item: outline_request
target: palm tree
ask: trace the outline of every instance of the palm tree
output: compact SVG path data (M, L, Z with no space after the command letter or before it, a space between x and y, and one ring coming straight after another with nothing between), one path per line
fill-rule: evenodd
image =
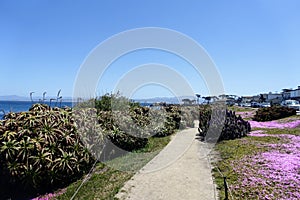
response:
M204 99L205 99L206 102L207 100L207 104L209 104L211 99L213 98L209 96L205 97L201 97Z
M197 102L199 105L199 98L202 96L199 94L195 94L197 98Z
M262 103L266 101L266 99L263 94L260 94L260 98L259 99L260 103Z

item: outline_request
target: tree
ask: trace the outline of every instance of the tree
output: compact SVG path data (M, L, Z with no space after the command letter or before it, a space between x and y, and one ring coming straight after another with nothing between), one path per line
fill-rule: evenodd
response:
M240 104L241 103L243 99L240 97L238 97L236 101L236 103Z
M212 98L213 97L208 96L206 97L201 97L206 100L204 101L207 101L207 104L209 104Z
M262 95L264 94L260 94L260 98L259 99L260 103L262 103L266 101L266 98Z
M197 98L197 102L199 105L199 100L201 96L200 94L195 94Z

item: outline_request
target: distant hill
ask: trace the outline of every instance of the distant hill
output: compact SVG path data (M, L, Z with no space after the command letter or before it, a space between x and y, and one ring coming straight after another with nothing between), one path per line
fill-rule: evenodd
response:
M174 104L182 103L182 99L186 99L187 98L192 100L195 99L196 101L196 97L192 96L181 96L177 98L175 97L159 97L140 99L134 99L134 101L142 103L151 103L164 102ZM0 96L0 101L31 101L30 97L27 97L15 95L6 95L4 96ZM72 101L72 97L63 97L63 101L66 102L70 102ZM42 99L42 97L34 96L33 99L35 101L39 101L37 100ZM52 98L56 99L55 98L57 97L46 96L46 101L48 101Z
M182 103L182 99L187 99L185 98L193 100L194 98L196 101L196 97L192 96L181 96L177 98L175 97L158 97L142 99L134 99L134 101L142 103L151 103L164 102L173 104L177 104Z

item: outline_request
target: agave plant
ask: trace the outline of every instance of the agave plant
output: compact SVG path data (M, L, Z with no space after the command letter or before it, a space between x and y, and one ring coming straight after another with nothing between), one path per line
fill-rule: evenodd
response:
M44 176L42 174L41 168L37 168L35 167L31 164L27 165L24 165L24 170L22 170L21 178L22 176L21 182L24 186L24 188L32 190L34 190L34 186L36 187L38 185L43 181Z
M49 151L48 153L48 148L42 148L41 150L36 153L38 154L29 157L29 159L30 159L33 166L36 166L36 168L48 168L48 165L51 165L52 161L51 156L52 158L52 154Z
M17 124L15 120L16 119L10 118L8 118L8 119L4 121L4 126L6 129L7 130L15 130L16 126L17 128Z
M16 161L8 161L7 164L7 168L10 173L12 177L15 177L21 174L19 174L21 166L21 165L18 161L14 160Z
M42 123L40 127L39 134L43 137L44 141L45 142L49 144L55 143L57 140L58 134L56 133L62 133L58 126L57 128L57 126L58 122L54 121L43 120Z
M24 127L33 128L36 126L36 121L37 119L35 115L31 114L30 114L24 119L23 123L24 121Z
M103 98L103 102L97 102L102 100L96 100L95 104L100 108L96 109L83 106L74 109L66 108L62 109L57 107L53 108L44 104L35 104L30 108L28 112L16 113L8 113L0 124L0 158L2 162L0 164L0 171L4 177L7 177L8 182L7 186L0 184L1 188L15 188L21 190L23 186L31 190L41 191L66 184L81 177L89 168L96 159L108 155L112 159L116 150L120 148L131 151L144 147L148 141L148 137L153 135L162 136L169 135L179 128L180 120L185 120L187 125L191 124L190 120L194 114L190 114L187 110L181 119L181 112L180 108L173 106L168 106L163 108L163 112L155 111L135 105L124 110L121 109L113 111L109 108L109 98ZM107 147L108 140L119 148ZM58 92L57 101L61 99ZM17 183L23 183L19 186Z
M33 112L33 113L33 114L41 114L45 111L49 110L49 106L45 104L35 104L28 110L32 112ZM37 112L35 113L34 112Z
M60 149L61 153L60 157L58 158L53 161L54 164L52 168L53 171L57 171L56 169L62 170L62 171L67 173L65 174L72 174L75 169L79 169L77 167L75 168L73 167L77 165L76 164L78 160L73 153L69 152L66 152Z
M14 140L17 136L17 133L14 131L12 131L8 130L4 132L0 137L1 140L6 141L10 141Z
M3 141L0 149L1 154L4 155L5 159L8 160L13 160L20 148L17 141L14 139L10 140L10 139L6 141Z
M26 136L20 141L20 146L19 151L17 156L19 159L20 157L23 162L24 160L26 164L28 164L28 160L29 156L34 149L34 144L31 139L30 137Z
M34 104L28 112L14 113L8 113L0 125L0 160L1 158L0 169L3 177L7 177L8 182L1 186L3 192L10 192L4 188L14 188L22 191L41 191L47 188L56 187L81 177L91 165L94 160L90 152L86 150L78 134L70 109L53 109L46 105L42 104ZM14 194L16 191L12 191Z

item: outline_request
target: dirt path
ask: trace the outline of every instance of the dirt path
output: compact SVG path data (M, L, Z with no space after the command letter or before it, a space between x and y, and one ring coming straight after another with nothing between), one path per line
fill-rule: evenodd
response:
M216 199L215 186L213 183L210 165L206 156L208 152L207 145L196 139L197 128L190 128L177 133L172 139L170 143L153 159L128 181L116 196L118 198L122 200L140 200L144 199L151 200L197 200L212 200Z

